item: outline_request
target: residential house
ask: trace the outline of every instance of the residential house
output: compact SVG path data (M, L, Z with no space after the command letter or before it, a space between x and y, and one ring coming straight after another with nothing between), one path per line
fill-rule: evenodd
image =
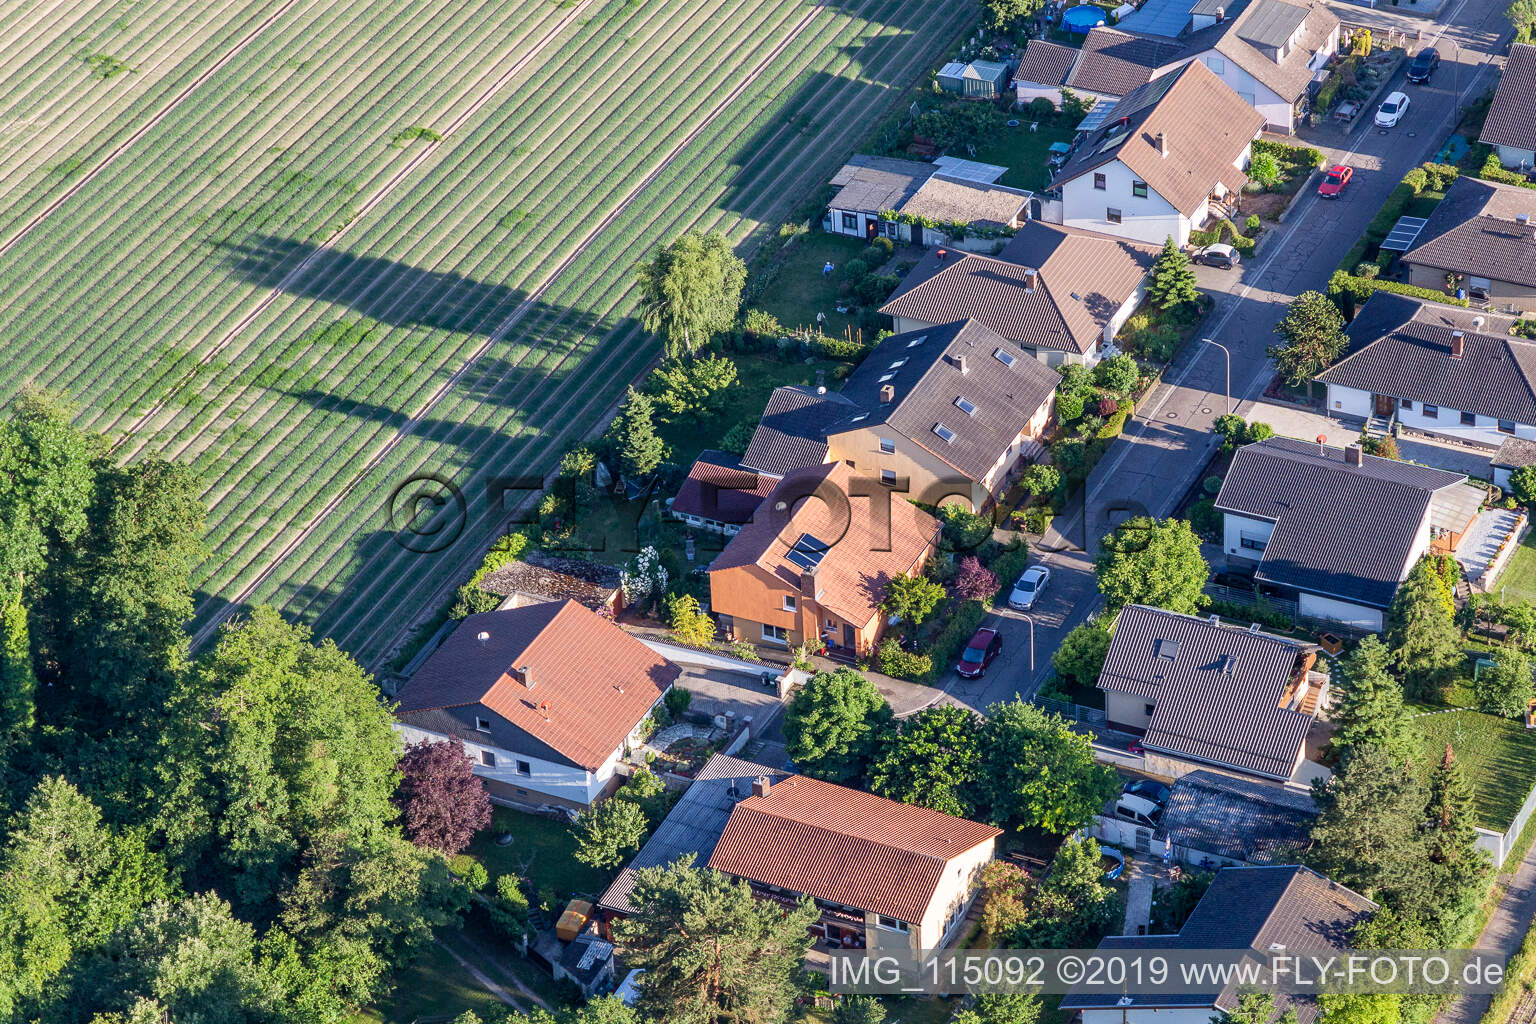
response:
M1505 167L1528 173L1536 166L1536 45L1525 43L1513 43L1479 138L1480 142L1496 147L1501 164Z
M1101 841L1202 868L1265 864L1291 859L1310 844L1310 832L1318 811L1311 794L1298 788L1248 779L1201 768L1175 779L1155 831L1114 816L1112 806L1101 815L1092 831Z
M1536 440L1536 343L1507 335L1510 320L1378 291L1362 306L1346 330L1350 340L1346 356L1315 379L1327 386L1327 412L1348 420L1394 422L1412 430L1494 448L1510 437Z
M1536 441L1513 437L1508 437L1491 459L1492 479L1493 484L1506 492L1511 489L1511 475L1515 470L1536 464Z
M1460 275L1453 287L1466 290L1473 299L1515 312L1536 313L1536 190L1461 176L1451 184L1418 233L1411 249L1402 255L1410 284L1438 291L1448 288L1447 275Z
M884 234L893 239L897 238L894 222L882 221L881 214L901 207L935 171L934 165L918 161L855 154L832 178L831 184L839 190L829 203L828 218L823 224L824 229L832 233L868 239Z
M478 584L481 590L503 597L502 608L513 608L556 601L574 600L593 611L610 616L616 616L624 607L620 571L615 567L588 559L562 557L535 550L528 550L519 558L486 575Z
M615 625L572 599L469 615L401 688L397 696L396 727L407 742L457 740L470 755L493 800L514 806L584 808L615 790L622 781L615 770L627 746L637 741L642 725L680 674L679 668Z
M1464 475L1364 454L1358 445L1341 448L1277 437L1239 448L1214 503L1223 518L1223 549L1230 559L1255 565L1255 579L1297 603L1301 616L1337 622L1361 631L1379 631L1399 584L1426 552L1454 553L1480 507L1483 492L1467 485Z
M1034 193L993 183L979 182L935 172L897 211L900 219L893 224L895 241L930 246L948 244L963 227L965 236L978 235L983 237L1013 232L1028 219Z
M1158 253L1155 247L1096 232L1033 221L1022 226L997 258L936 249L919 262L880 311L891 316L899 333L917 332L969 318L1013 343L1024 354L1056 367L1068 362L1092 365L1144 297L1146 277Z
M707 450L701 453L668 506L670 514L692 526L733 537L751 517L778 479L747 468L736 457L714 450Z
M895 947L916 950L934 949L952 941L977 888L980 869L992 858L998 829L730 757L717 753L703 766L697 778L637 854L598 900L601 929L611 935L611 922L634 912L633 893L639 869L672 865L684 857L748 881L758 897L783 903L809 895L821 911L811 929L818 949Z
M1015 97L1020 105L1025 105L1042 96L1061 106L1063 86L1086 102L1114 103L1138 87L1146 84L1176 61L1184 52L1184 46L1176 40L1130 33L1117 28L1098 26L1088 31L1081 48L1072 48L1039 37L1029 41L1014 76Z
M1023 467L1044 450L1040 439L1052 417L1060 375L1040 361L1024 357L1016 346L978 322L967 320L895 335L878 345L848 379L840 393L861 411L827 428L828 460L839 461L899 491L902 497L932 505L959 499L974 511L998 499Z
M1176 778L1203 765L1285 781L1297 774L1304 764L1305 742L1318 707L1326 697L1326 679L1310 671L1317 655L1314 647L1249 628L1225 625L1216 617L1191 616L1134 604L1120 611L1098 685L1104 696L1108 727L1140 736L1152 773Z
M817 639L847 652L863 654L872 651L884 633L886 617L879 607L887 583L897 575L921 573L941 534L938 520L841 461L791 472L775 486L751 522L742 527L709 566L711 605L725 634L756 642L794 644Z
M831 181L839 190L829 204L822 228L832 233L869 239L881 235L899 244L937 245L946 243L961 225L985 233L1011 231L1028 218L1033 193L996 184L994 176L990 181L947 171L941 164L855 154ZM996 165L975 165L990 168L996 177L1007 169Z
M1231 867L1220 871L1179 931L1172 935L1112 936L1100 943L1100 950L1144 951L1148 954L1181 950L1288 951L1299 954L1351 951L1350 935L1379 908L1375 903L1304 866ZM1200 1024L1236 1009L1240 991L1235 983L1220 986L1213 983L1209 988L1164 994L1070 993L1060 1002L1063 1012L1080 1012L1082 1024ZM1295 1008L1298 1024L1313 1024L1320 1015L1315 999L1310 996L1281 994L1277 999L1277 1011Z
M1213 215L1220 217L1224 201L1244 186L1252 143L1265 119L1202 63L1196 61L1133 90L1112 107L1104 123L1087 134L1049 186L1061 190L1063 224L1159 245L1170 236L1180 246L1188 243L1190 231L1204 227Z

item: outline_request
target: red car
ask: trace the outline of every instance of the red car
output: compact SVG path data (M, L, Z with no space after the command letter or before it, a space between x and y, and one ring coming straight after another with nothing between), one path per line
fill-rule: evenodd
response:
M957 674L964 678L976 678L982 675L987 667L1001 651L1002 643L1000 633L996 629L984 627L977 630L966 647L956 668Z
M1318 187L1318 195L1325 198L1338 198L1352 178L1353 171L1351 167L1344 165L1336 165L1327 171Z

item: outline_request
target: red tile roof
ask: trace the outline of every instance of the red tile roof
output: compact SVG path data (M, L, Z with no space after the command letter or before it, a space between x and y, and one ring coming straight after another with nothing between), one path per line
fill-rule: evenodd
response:
M706 449L691 467L669 509L674 513L699 516L713 521L731 524L747 523L778 479L744 467L734 457L722 452Z
M733 810L708 865L729 874L913 923L921 923L949 861L1002 834L998 828L801 776L774 784L766 796L743 799Z
M679 668L609 621L571 600L469 615L399 692L397 715L479 703L586 770L596 770L619 747L681 673Z

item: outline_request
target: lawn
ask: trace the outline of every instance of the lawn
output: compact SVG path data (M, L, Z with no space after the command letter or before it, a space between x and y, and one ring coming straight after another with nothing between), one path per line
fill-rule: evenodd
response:
M409 1024L423 1018L450 1018L471 1009L483 1020L490 1020L508 1007L480 985L441 945L432 942L411 965L396 975L394 992L382 1005L359 1014L357 1020L385 1024Z
M1470 710L1457 710L1415 717L1412 722L1422 741L1420 763L1426 771L1442 757L1446 744L1450 743L1473 785L1475 809L1479 824L1500 832L1508 827L1536 780L1536 740L1524 728L1522 723Z
M594 899L606 888L616 872L588 867L575 859L576 839L573 827L561 821L497 807L491 828L476 836L468 852L483 863L492 878L509 872L529 877L540 896L551 897L557 912L566 900L575 897ZM496 845L493 837L508 830L515 836L513 843L505 847Z
M820 332L831 337L842 337L846 328L854 324L853 317L837 312L839 286L843 283L842 268L851 260L862 257L867 247L865 240L821 231L819 224L814 224L809 232L795 239L787 249L756 297L744 304L772 313L786 330L816 329L818 312L826 315ZM834 266L833 274L824 274L824 265L829 262Z
M1536 530L1526 535L1499 578L1498 593L1507 600L1536 600Z
M1010 114L1010 119L1018 119L1021 124L1013 128L1002 126L997 137L977 147L974 160L1006 166L1010 170L999 180L1002 185L1036 191L1042 190L1049 182L1051 175L1047 167L1050 145L1056 141L1071 142L1074 126L1058 113L1055 118L1040 122L1038 132L1029 132L1030 117L1027 110Z

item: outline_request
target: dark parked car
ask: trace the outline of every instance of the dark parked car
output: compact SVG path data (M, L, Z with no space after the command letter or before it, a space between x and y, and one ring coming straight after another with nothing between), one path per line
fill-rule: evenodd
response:
M1219 243L1197 249L1191 257L1193 262L1223 269L1232 269L1240 265L1240 256L1232 246L1224 243Z
M1414 57L1410 63L1407 72L1407 80L1412 83L1419 84L1427 84L1430 80L1433 73L1440 63L1440 56L1437 50L1431 45L1421 50Z
M964 651L956 668L956 673L965 678L976 678L982 676L986 668L1001 650L1002 644L1000 633L995 629L984 627L977 630Z
M1212 583L1216 585L1241 590L1250 591L1254 589L1255 581L1253 576L1242 572L1230 570L1225 570L1213 574Z
M1123 787L1122 793L1141 797L1160 806L1165 804L1172 790L1166 785L1153 779L1142 779L1129 782Z

